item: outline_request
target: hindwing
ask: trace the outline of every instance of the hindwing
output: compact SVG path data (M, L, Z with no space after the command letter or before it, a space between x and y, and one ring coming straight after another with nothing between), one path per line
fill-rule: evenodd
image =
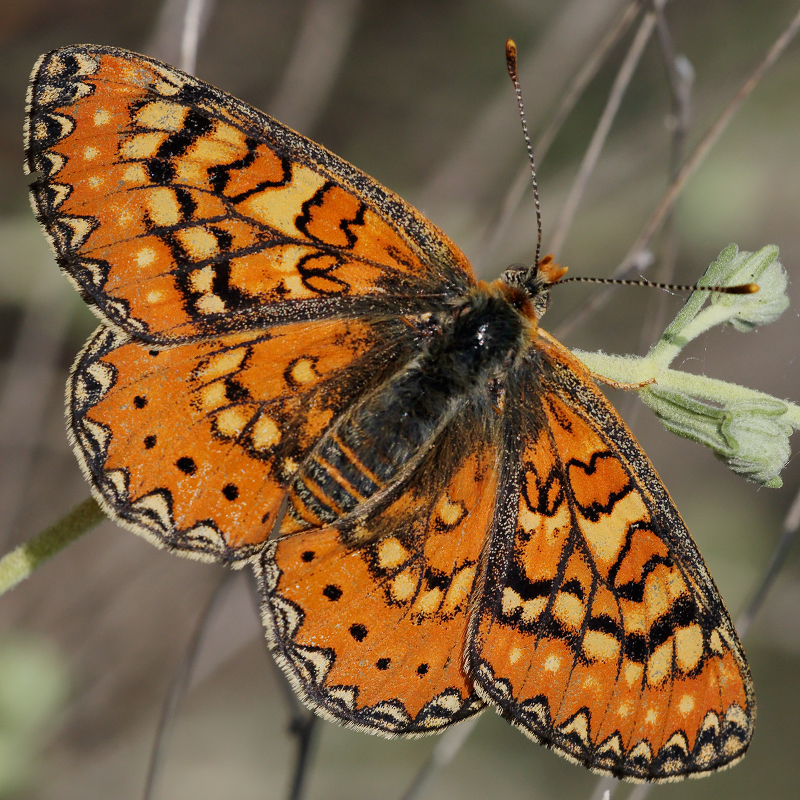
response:
M306 456L342 410L407 359L412 346L407 327L399 321L320 320L227 335L211 340L158 349L102 326L78 357L68 389L68 421L75 451L100 501L112 517L158 544L194 557L238 561L254 554L270 535L288 485Z
M355 516L330 527L288 536L268 545L259 561L265 626L274 654L305 702L316 711L339 722L384 735L430 733L475 713L483 707L463 662L470 599L480 578L482 554L495 503L497 479L495 437L485 429L485 417L463 413L442 435L426 462L380 508L365 518Z
M748 668L731 620L700 555L658 476L632 435L578 361L550 337L542 336L517 378L507 414L505 445L508 454L489 548L484 589L472 621L467 663L480 695L497 706L508 719L538 741L595 770L627 779L661 781L716 770L742 758L752 734L756 706Z

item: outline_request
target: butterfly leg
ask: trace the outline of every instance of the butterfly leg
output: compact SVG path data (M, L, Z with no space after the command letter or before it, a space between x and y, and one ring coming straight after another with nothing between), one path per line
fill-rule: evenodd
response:
M638 390L648 386L657 382L653 377L643 381L627 383L623 382L619 382L615 380L597 373L589 371L595 382L602 383L616 389L628 391Z

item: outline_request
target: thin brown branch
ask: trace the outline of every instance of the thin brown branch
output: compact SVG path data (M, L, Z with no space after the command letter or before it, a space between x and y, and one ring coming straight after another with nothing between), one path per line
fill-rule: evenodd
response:
M231 584L235 573L227 571L214 589L205 608L197 622L180 664L173 677L172 683L163 704L151 751L151 755L143 793L143 800L149 800L153 797L157 780L160 773L168 739L174 725L180 705L188 689L196 660L210 620L220 606Z
M615 271L614 276L624 273L640 251L645 249L656 232L690 177L703 162L744 101L758 84L768 70L784 52L800 28L800 9L787 28L778 38L762 61L743 85L685 162L640 235L630 249L628 254Z
M640 0L631 0L615 26L605 34L569 85L553 117L534 146L536 164L540 168L552 144L566 120L587 87L594 78L613 48L628 29L639 12L641 4ZM480 267L485 266L506 236L516 211L530 187L530 171L527 161L518 172L507 192L497 217L493 224L486 229L490 235L485 235L474 262Z
M595 168L621 103L656 24L655 12L649 11L644 16L632 43L618 72L608 99L583 159L577 176L562 209L548 250L554 254L557 260L589 180Z
M743 85L685 162L641 233L623 260L609 277L616 278L625 278L652 260L647 248L652 238L674 204L689 178L705 159L734 115L768 70L784 52L800 28L800 9L788 26L771 47L766 56ZM559 326L557 334L561 338L568 335L606 303L614 290L611 286L596 293Z

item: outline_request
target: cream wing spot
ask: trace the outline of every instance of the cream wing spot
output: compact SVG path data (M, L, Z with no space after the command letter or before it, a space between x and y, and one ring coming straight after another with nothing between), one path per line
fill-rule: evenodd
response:
M239 206L240 210L257 221L275 227L283 234L296 237L300 233L294 223L299 209L321 189L325 182L325 177L309 169L296 166L293 169L292 181L284 186L268 188L244 200Z
M447 614L453 613L469 599L474 579L475 571L475 567L464 567L457 572L453 578L448 589L441 608L441 612Z
M644 598L647 616L651 619L656 619L664 615L669 611L670 607L669 599L663 578L663 572L659 567L647 576L645 587Z
M438 608L441 602L443 595L442 589L435 588L419 595L412 609L413 613L423 615L429 615L434 613Z
M181 230L176 233L176 237L187 253L191 258L197 261L203 260L211 257L215 255L219 252L219 247L217 237L210 231L202 227L189 227Z
M136 123L143 127L167 131L177 131L182 127L187 111L186 107L168 101L158 100L145 105L136 114Z
M314 367L314 362L308 358L300 358L294 365L291 370L290 375L295 382L300 385L307 384L315 380L317 376Z
M380 541L377 546L377 562L380 569L386 570L395 569L405 563L409 556L409 552L396 537L388 537Z
M610 515L602 515L598 521L594 523L581 517L579 524L582 533L586 540L594 560L600 564L610 566L616 559L627 538L628 525L620 525L618 519L649 521L649 515L642 499L638 493L630 493L615 503Z
M695 701L693 697L688 694L684 694L679 702L678 707L679 712L683 715L687 715L694 709L695 705Z
M54 87L48 87L40 91L38 98L38 102L41 107L55 106L60 98L60 92Z
M671 639L658 647L652 654L648 660L647 665L647 678L648 682L651 686L655 686L665 679L669 673L672 664L673 648L673 640Z
M234 406L221 411L216 415L215 422L215 427L218 433L225 437L236 437L242 433L250 420L250 416L245 409L239 406Z
M703 634L701 628L695 624L684 628L678 629L675 633L676 662L680 670L684 672L691 672L699 665L703 657Z
M280 473L284 481L290 481L293 476L297 473L299 466L297 462L292 457L287 457L280 462Z
M209 412L226 404L227 400L225 386L222 382L214 382L202 388L200 392L201 404L204 411Z
M623 601L623 616L625 632L629 635L634 633L647 634L647 622L644 610L639 604Z
M452 502L445 492L437 504L436 510L439 520L447 527L452 527L459 523L466 515L467 511L465 505L462 501Z
M581 712L575 716L575 718L559 728L559 731L566 734L576 734L584 745L589 745L589 722L585 713Z
M231 350L222 352L215 355L206 362L197 372L197 379L205 381L212 381L225 376L229 375L239 369L244 360L247 353L247 348L238 348Z
M559 592L553 607L553 613L556 618L571 630L577 630L583 621L585 609L582 601L573 595L566 592Z
M585 655L592 660L599 661L606 661L618 658L620 650L620 644L614 636L597 631L588 631L584 637L583 648Z
M542 521L543 517L539 514L530 510L525 502L520 505L518 516L518 524L521 530L530 532L538 530L538 528Z
M179 77L175 72L169 72L169 79L164 79L154 82L153 86L153 90L159 94L166 96L173 96L179 93L180 89L185 85L185 81Z
M205 294L197 299L195 303L197 310L205 314L210 314L223 313L227 309L225 302L218 296L214 294Z
M189 276L189 283L193 291L200 293L205 293L210 292L213 286L214 274L214 269L211 264L201 269L192 271Z
M598 752L602 754L614 754L614 756L618 757L622 756L623 748L621 739L618 733L615 733L598 747Z
M111 116L107 109L103 108L97 108L93 115L93 121L94 125L99 127L103 126L107 124L111 121Z
M265 450L278 444L280 440L281 436L280 428L276 422L263 413L254 424L251 436L253 446L258 450Z
M99 150L96 146L90 145L85 147L83 153L83 158L88 161L94 160L99 154Z
M216 136L209 136L198 139L187 152L187 157L193 161L210 164L215 163L221 163L226 161L235 160L237 155L246 153L246 147L236 147Z
M80 248L92 232L93 228L93 223L91 219L82 217L62 217L62 223L70 228L72 232L70 238L69 243L72 248Z
M71 187L55 183L50 185L53 196L52 204L53 208L58 208L71 193Z
M502 594L501 601L501 608L503 616L509 616L518 608L522 606L522 599L520 595L510 587L505 587Z
M417 587L417 581L414 575L408 570L404 570L389 582L390 593L393 600L400 602L406 602L412 597Z
M142 165L137 163L138 164L131 164L126 167L122 175L123 181L130 184L143 185L148 182L146 174Z
M554 655L550 655L545 661L543 666L544 672L550 672L557 673L561 667L561 663L562 659L559 657Z
M634 662L629 662L625 667L623 671L623 677L629 688L640 682L643 674L643 666Z
M544 597L541 597L522 602L522 621L529 624L537 620L546 607L547 606L548 598Z
M76 74L82 76L87 76L95 74L99 67L99 59L85 53L77 52L73 52L72 56L77 66Z
M233 126L218 122L215 131L215 138L237 149L247 150L246 136L243 132Z
M141 269L144 269L154 263L157 257L156 251L150 247L141 247L135 256L136 265Z
M636 744L636 745L630 752L628 759L642 761L649 763L652 759L652 752L650 747L646 741L642 740Z
M181 219L180 207L174 191L166 187L158 187L150 190L147 197L147 206L150 217L154 224L161 226L168 226L177 225Z
M187 159L180 159L176 165L176 179L182 183L198 186L204 186L208 184L208 177L207 168Z
M120 156L126 160L141 160L154 157L158 149L166 137L166 134L158 132L149 132L135 135L122 143L119 148Z

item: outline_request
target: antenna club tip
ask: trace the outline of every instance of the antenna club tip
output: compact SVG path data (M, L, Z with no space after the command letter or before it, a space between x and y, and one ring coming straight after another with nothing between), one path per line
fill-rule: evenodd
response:
M747 284L725 287L726 293L741 295L757 293L760 289L759 285L755 283L747 283Z
M506 43L506 58L508 69L512 76L512 77L516 75L517 54L517 49L516 44L513 39L508 39Z

